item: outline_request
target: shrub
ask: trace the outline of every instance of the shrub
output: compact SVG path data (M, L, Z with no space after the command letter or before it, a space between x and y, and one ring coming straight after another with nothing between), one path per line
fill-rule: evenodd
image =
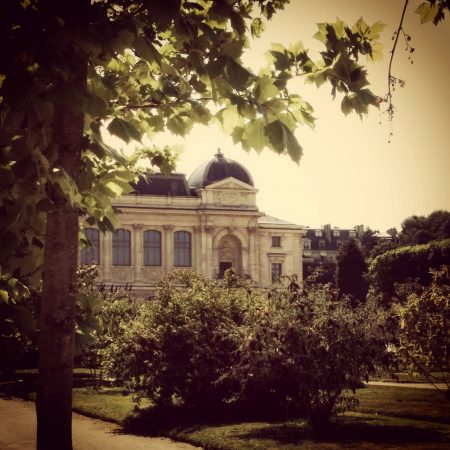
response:
M153 301L142 304L138 315L118 337L106 347L103 353L108 374L132 388L138 396L147 396L160 411L171 411L171 407L178 407L177 411L188 411L194 417L205 417L205 410L210 416L238 410L246 412L252 418L276 413L280 419L288 411L293 414L305 414L314 425L324 424L337 409L350 406L355 401L347 394L382 363L386 350L383 322L386 314L378 312L374 301L353 309L347 299L338 299L334 290L328 287L311 289L309 293L287 289L271 290L270 299L266 292L220 284L188 271L177 271L161 281Z
M412 293L408 296L404 305L397 305L396 310L399 321L399 338L398 355L411 373L416 372L422 375L431 383L444 383L450 388L450 274L450 267L446 266L437 271L432 272L432 284L423 290L421 294ZM450 401L449 391L447 391L447 395Z
M370 301L366 304L357 308L352 307L348 300L335 298L334 292L326 289L315 289L290 302L285 292L281 291L267 303L250 309L240 330L239 362L231 372L241 386L240 396L245 402L254 399L276 405L282 410L305 414L313 426L323 426L337 409L351 407L355 401L349 393L381 365L387 362L384 325L385 315L377 310L375 303Z
M416 280L422 285L430 285L432 277L431 278L430 269L438 269L443 265L450 265L450 239L445 239L427 244L404 247L389 251L378 256L372 261L369 270L369 277L375 292L381 294L385 303L388 304L395 294L396 284L412 282Z

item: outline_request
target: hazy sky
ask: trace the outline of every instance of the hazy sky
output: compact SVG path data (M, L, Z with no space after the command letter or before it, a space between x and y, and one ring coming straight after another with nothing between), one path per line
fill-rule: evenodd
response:
M212 157L219 145L225 155L244 164L251 172L258 191L257 202L261 211L298 224L314 227L330 223L334 226L349 227L362 223L383 231L392 226L398 227L404 218L413 214L426 215L436 209L450 209L450 155L449 151L450 133L449 107L450 103L450 17L437 27L431 24L420 25L419 16L413 13L420 2L412 0L409 5L404 28L412 36L411 45L415 48L414 64L410 64L404 45L400 40L394 64L393 75L406 80L406 87L395 90L394 101L396 109L394 120L390 125L386 115L373 108L362 122L357 115L344 116L340 110L340 99L332 101L329 86L318 89L310 85L299 85L297 92L313 105L317 122L315 132L306 127L299 127L296 134L305 151L299 166L285 156L276 155L266 149L259 156L255 152L247 153L220 132L218 127L197 127L183 143L184 151L179 159L177 171L189 175L198 165ZM352 25L361 15L370 24L379 20L387 25L383 33L384 58L381 62L368 64L369 76L374 93L384 96L387 90L387 71L393 31L397 28L403 6L403 0L292 0L290 5L270 22L262 38L253 42L244 60L256 70L264 61L264 53L272 41L287 44L302 40L306 48L314 49L310 54L315 60L320 45L312 38L318 22L333 21L338 17ZM390 130L394 134L388 144Z

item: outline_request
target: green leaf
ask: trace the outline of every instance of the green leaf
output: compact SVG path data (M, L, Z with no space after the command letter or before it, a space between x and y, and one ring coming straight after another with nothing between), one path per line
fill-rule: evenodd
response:
M431 4L428 2L425 3L421 3L415 12L415 13L420 15L420 20L421 24L422 24L433 21L434 22L439 12L439 3Z
M106 183L106 187L112 191L117 196L129 193L133 191L133 189L129 183L130 182L123 180L119 179L116 179L109 181Z
M232 59L228 59L226 66L226 73L229 81L233 88L239 91L244 89L250 82L255 76L249 71L236 61Z
M138 129L132 124L122 119L115 117L110 123L107 128L110 133L120 138L127 143L128 143L133 139L140 142L141 135Z
M262 119L257 119L250 122L246 127L242 136L242 140L245 141L245 148L252 148L259 152L263 150L267 143L267 139L265 133L265 121Z
M262 103L270 98L274 97L279 94L279 90L274 84L273 80L267 76L262 76L258 81L256 85L255 91L258 101Z
M137 54L149 62L156 62L161 67L161 56L157 49L143 37L139 36L134 43L134 47Z
M238 111L238 109L235 105L231 105L225 108L218 112L217 116L219 119L225 132L226 133L230 133L237 127L243 125L243 121Z
M272 122L265 126L265 132L273 149L278 153L283 153L285 150L294 162L299 162L303 152L301 147L291 130L283 123L279 120Z
M9 303L9 296L7 291L2 289L0 289L0 304L3 303Z

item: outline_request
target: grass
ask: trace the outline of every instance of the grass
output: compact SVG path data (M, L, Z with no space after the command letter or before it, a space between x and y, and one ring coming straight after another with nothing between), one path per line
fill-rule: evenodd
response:
M442 394L433 389L426 389L402 387L390 386L369 386L368 388L358 389L356 395L360 403L359 410L363 412L369 413L429 421L450 424L450 402L445 400Z
M356 391L360 406L357 412L349 412L337 418L326 432L319 433L311 431L305 422L301 420L288 422L256 422L216 424L208 423L193 425L180 425L164 432L166 436L200 446L206 450L320 450L354 449L371 450L380 449L401 450L410 449L429 450L433 449L440 450L448 449L450 441L450 402L444 400L443 396L434 390L389 386L370 386ZM74 408L79 412L104 419L120 422L129 418L134 406L131 396L123 396L119 389L106 389L97 393L90 389L74 389ZM146 421L145 409L135 413L144 420L144 428L141 422L141 432L145 429ZM152 428L152 424L147 423L148 429Z
M193 421L178 425L164 431L164 435L200 446L206 450L334 450L348 449L375 450L381 449L400 450L442 450L450 448L450 402L446 401L442 395L435 390L392 386L380 386L376 385L357 390L356 395L360 402L360 408L354 412L348 412L336 418L326 432L313 432L303 420L280 422L270 422L266 421L235 423L213 423L205 421ZM155 425L150 422L157 417L148 402L141 405L141 409L136 409L131 395L123 395L123 390L116 388L105 388L100 391L82 387L73 389L73 409L85 415L119 423L125 423L134 417L141 418L141 431L147 432Z
M90 388L75 388L73 391L73 411L92 417L114 422L120 423L134 411L137 409L132 399L132 395L124 395L123 390L116 388L107 388L97 391ZM149 407L149 402L144 400L141 403L141 408Z

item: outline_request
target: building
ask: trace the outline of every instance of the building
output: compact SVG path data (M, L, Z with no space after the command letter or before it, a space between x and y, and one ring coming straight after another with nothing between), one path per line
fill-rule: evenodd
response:
M100 282L107 286L131 284L136 292L144 294L152 290L156 280L176 268L190 268L210 278L222 278L226 269L231 268L242 277L253 281L257 286L266 287L279 280L281 275L295 275L302 281L302 227L260 212L256 204L256 190L250 172L240 164L225 157L220 151L213 158L196 169L188 179L182 174L163 175L157 174L141 180L135 185L135 193L120 197L113 203L119 210L118 216L122 226L113 233L107 232L103 234L94 228L86 228L86 234L93 246L81 250L81 263L97 262L100 273Z
M310 272L310 268L320 265L328 267L334 272L334 265L339 251L344 242L349 239L355 239L359 246L361 244L360 240L363 235L365 230L363 225L358 225L353 228L345 228L331 227L330 223L321 228L312 228L306 227L303 240L303 273ZM380 242L393 239L390 235L386 234L376 233L375 237Z

